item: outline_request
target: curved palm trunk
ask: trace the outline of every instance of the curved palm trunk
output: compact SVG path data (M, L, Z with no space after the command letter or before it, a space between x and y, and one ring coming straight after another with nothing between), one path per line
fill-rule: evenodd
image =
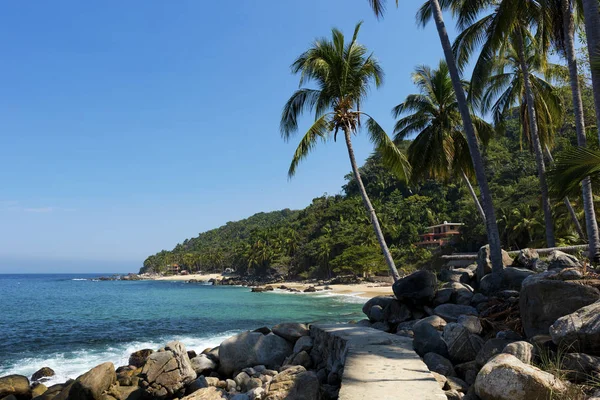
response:
M503 276L503 268L500 237L497 225L493 203L483 165L483 161L467 103L465 94L458 71L451 45L443 19L442 11L438 0L429 0L433 10L434 18L455 92L459 109L463 122L470 152L474 168L482 199L482 203L486 217L486 226L487 236L490 247L490 259L492 263L492 272L498 276Z
M355 157L351 140L351 130L347 129L344 133L348 152L353 172L358 185L359 189L365 208L366 208L384 257L394 281L398 281L400 277L386 242L374 209L368 196L360 175L357 163Z
M590 60L596 55L600 55L600 12L598 0L582 0L588 49ZM600 139L600 72L596 69L592 68L591 73L597 124L599 141Z
M486 218L485 213L473 188L464 170L461 170L461 174L464 181L473 199L477 209L484 223L486 222Z
M581 96L575 51L574 40L574 22L569 0L561 0L561 5L563 13L563 27L565 39L566 55L568 63L575 115L576 126L578 145L582 147L587 147L586 139L582 100ZM586 227L589 244L589 258L596 261L600 255L600 236L594 208L593 197L590 178L588 176L582 183L582 188L583 200L586 222Z
M541 145L538 132L537 119L534 106L534 99L529 76L529 70L525 56L523 41L523 33L521 29L520 31L516 33L520 66L525 88L525 99L529 117L529 128L536 160L542 200L542 207L544 214L546 237L547 247L555 247L555 241L553 221L548 192L546 177L546 169Z

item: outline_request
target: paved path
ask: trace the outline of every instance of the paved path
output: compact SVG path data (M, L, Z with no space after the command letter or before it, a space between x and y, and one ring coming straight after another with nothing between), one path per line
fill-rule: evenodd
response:
M414 352L411 339L390 334L370 328L350 324L345 325L312 325L310 329L320 331L317 336L324 334L335 337L337 343L335 347L344 346L344 369L341 389L339 395L339 400L357 400L361 399L378 400L445 400L446 397L437 382L419 356Z

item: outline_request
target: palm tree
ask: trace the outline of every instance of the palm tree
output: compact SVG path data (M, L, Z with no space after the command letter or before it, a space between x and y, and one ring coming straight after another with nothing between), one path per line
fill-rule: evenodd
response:
M589 56L592 61L600 57L600 8L597 0L581 0L584 17ZM594 96L595 107L598 131L598 137L600 142L600 69L592 68L591 72L592 80L592 85Z
M545 62L549 44L547 25L547 16L536 0L464 0L457 12L460 16L459 25L465 28L457 39L454 47L461 67L465 65L478 43L482 43L481 52L475 65L471 85L471 95L478 96L487 81L498 54L506 44L514 47L517 62L522 74L523 90L528 117L528 127L536 160L545 222L547 247L555 247L553 218L546 179L546 168L535 107L535 97L531 79L531 67L527 55L527 46L534 46L540 55L539 61ZM529 29L533 23L537 24L536 37L534 38ZM490 13L477 20L480 12L489 9Z
M562 35L557 42L563 44L563 54L567 60L573 101L578 145L582 147L587 147L587 142L582 99L580 87L574 40L575 24L574 20L573 5L569 0L560 0L560 14L562 14ZM589 258L597 261L600 257L600 234L595 214L591 181L589 177L582 180L582 186L583 202L585 214L587 234L589 243ZM600 101L600 91L596 99L596 108L597 116L600 116L600 110L598 101ZM596 13L598 13L597 2L596 0ZM594 68L591 74L595 74Z
M447 65L444 61L440 61L438 68L433 70L427 66L418 66L412 76L414 82L420 90L420 94L411 94L400 104L393 109L393 113L396 118L403 114L410 113L396 123L394 141L401 141L416 133L418 133L407 150L408 159L413 169L412 177L415 181L431 178L444 181L459 176L463 179L484 222L487 218L468 177L473 175L473 165L471 161L455 94L450 77ZM473 114L472 119L480 141L486 144L493 134L493 127Z
M373 82L377 88L383 83L383 72L379 64L372 54L368 54L366 47L357 43L357 37L361 26L360 22L355 28L351 41L347 44L343 33L334 27L331 40L320 38L306 51L297 58L292 65L292 72L296 74L300 73L300 89L293 94L284 107L281 122L281 133L284 139L289 140L298 130L298 117L305 111L315 111L315 121L301 140L294 154L288 173L290 179L295 173L298 165L314 148L319 140L337 139L339 131L343 132L353 172L363 201L390 272L395 281L400 278L386 242L374 209L362 182L352 143L352 135L357 133L364 125L371 141L387 166L401 177L407 177L410 168L406 159L378 123L360 109ZM303 83L314 81L319 89L302 88Z
M506 118L512 111L514 106L518 104L523 136L532 147L532 137L529 122L531 118L525 99L525 87L517 43L509 41L501 46L497 56L490 65L490 75L478 90L483 92L480 99L474 99L483 113L491 113L497 130L503 131ZM556 89L544 76L552 79L561 74L564 68L556 64L548 63L543 53L539 52L530 39L524 49L527 63L529 65L528 74L534 96L534 107L539 139L548 159L552 164L553 158L549 148L553 144L556 130L563 118L564 110L561 98ZM574 225L581 238L585 237L569 199L565 197L564 202L571 216Z
M480 190L486 221L487 236L490 247L490 256L493 272L497 277L503 276L503 268L500 237L496 221L495 212L490 190L485 174L483 162L465 93L462 84L459 72L445 25L439 0L429 0L420 8L419 19L423 26L433 18L435 22L449 71L464 129L476 177ZM382 16L385 10L385 0L368 0L376 16ZM444 1L445 6L450 2ZM396 0L396 6L398 6L398 0Z

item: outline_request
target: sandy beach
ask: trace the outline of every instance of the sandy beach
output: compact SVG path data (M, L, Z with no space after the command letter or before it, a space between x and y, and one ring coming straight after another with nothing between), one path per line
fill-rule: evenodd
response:
M333 290L327 291L331 293L349 295L355 295L358 297L369 298L382 295L393 295L391 284L363 283L360 284L350 284L328 285ZM224 278L221 274L192 274L188 275L175 275L156 278L156 280L171 281L187 281L191 280L206 281L213 279L220 280ZM293 288L302 291L310 286L314 286L318 289L323 289L325 286L318 286L307 284L296 282L284 282L271 285L276 288L283 285L289 288Z

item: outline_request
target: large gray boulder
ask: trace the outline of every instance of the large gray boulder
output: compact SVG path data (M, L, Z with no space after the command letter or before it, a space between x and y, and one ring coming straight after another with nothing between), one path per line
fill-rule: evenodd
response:
M7 375L9 376L0 377L0 398L12 395L18 398L28 398L30 395L30 384L28 378L24 376L18 375Z
M425 270L419 270L395 282L392 287L394 294L399 301L404 302L408 302L417 305L424 305L429 303L433 300L437 286L437 280L436 276L433 272Z
M378 296L370 299L364 304L362 308L362 312L368 317L370 317L372 307L377 305L384 309L393 301L396 300L391 296Z
M448 323L445 327L442 336L447 345L450 359L456 364L468 362L474 360L484 344L483 339L477 335L472 333L463 325L456 323Z
M391 303L388 304L384 310L384 314L383 316L384 320L391 324L397 324L411 319L412 314L408 306L394 299Z
M592 304L600 299L600 291L595 288L568 281L559 280L557 272L550 271L530 276L523 281L519 301L520 313L524 331L528 338L537 335L547 335L550 327L557 319L572 313L583 307Z
M484 245L478 252L476 275L477 282L481 281L484 276L492 272L492 264L490 258L490 250L489 245ZM504 267L510 266L513 261L506 251L502 250L502 262Z
M193 393L183 398L182 400L223 400L229 398L224 390L211 386L211 387L202 388L193 392Z
M550 331L551 336L554 343L568 348L572 348L584 353L600 356L600 301L594 303L579 309L572 313L560 318L551 326Z
M219 370L223 375L230 376L236 371L257 365L264 365L272 369L280 367L285 358L292 354L293 348L292 344L280 336L273 334L264 335L258 332L245 332L234 336L226 340L221 344L219 349L220 363Z
M55 375L55 371L48 367L43 367L34 373L33 373L31 377L31 381L42 381L46 379Z
M143 367L147 359L154 351L151 349L143 349L135 352L130 355L128 362L129 365L132 365L136 367L136 368Z
M103 393L107 391L112 385L116 383L116 374L114 365L109 362L99 365L77 378L73 384L69 393L68 400L99 400L103 398Z
M551 374L530 365L522 363L519 359L509 354L499 354L487 363L478 374L475 383L475 392L481 399L488 400L547 400L553 398L559 398L567 389L567 385Z
M452 362L446 358L438 354L434 353L428 353L424 355L423 360L427 366L429 370L437 373L442 375L446 377L451 376L456 376L456 374Z
M213 371L217 369L217 363L211 359L211 358L204 354L200 354L190 360L192 367L198 376L201 375L207 375Z
M564 355L561 366L566 375L567 379L574 382L586 382L584 381L600 382L600 357L593 356L581 353L570 353Z
M413 328L414 335L413 344L414 350L422 357L426 354L432 352L448 358L448 349L446 343L442 338L439 331L434 328L433 326L428 323L423 323L421 324L416 324Z
M537 260L539 260L539 253L534 249L526 248L521 250L520 250L519 254L513 263L513 267L522 268L533 270L537 264Z
M576 257L558 250L553 250L549 255L547 260L549 269L555 269L576 268L580 268L583 266Z
M440 272L440 280L446 282L469 283L474 276L475 275L473 271L469 269L463 268L456 268L454 269L445 269Z
M167 344L165 348L158 351L150 355L147 359L142 371L142 375L143 379L142 384L147 395L160 399L171 398L180 393L185 386L195 380L197 376L189 358L185 347L182 343L175 341Z
M315 373L311 371L307 371L303 366L294 366L276 375L271 381L269 385L268 395L265 400L315 400L319 399L319 381Z
M442 318L448 322L456 322L461 315L471 315L478 316L479 314L475 308L470 306L465 305L449 304L443 304L438 306L433 310L434 314Z
M277 325L273 326L272 331L275 334L293 343L301 337L310 335L309 327L305 324L299 323L282 323Z

